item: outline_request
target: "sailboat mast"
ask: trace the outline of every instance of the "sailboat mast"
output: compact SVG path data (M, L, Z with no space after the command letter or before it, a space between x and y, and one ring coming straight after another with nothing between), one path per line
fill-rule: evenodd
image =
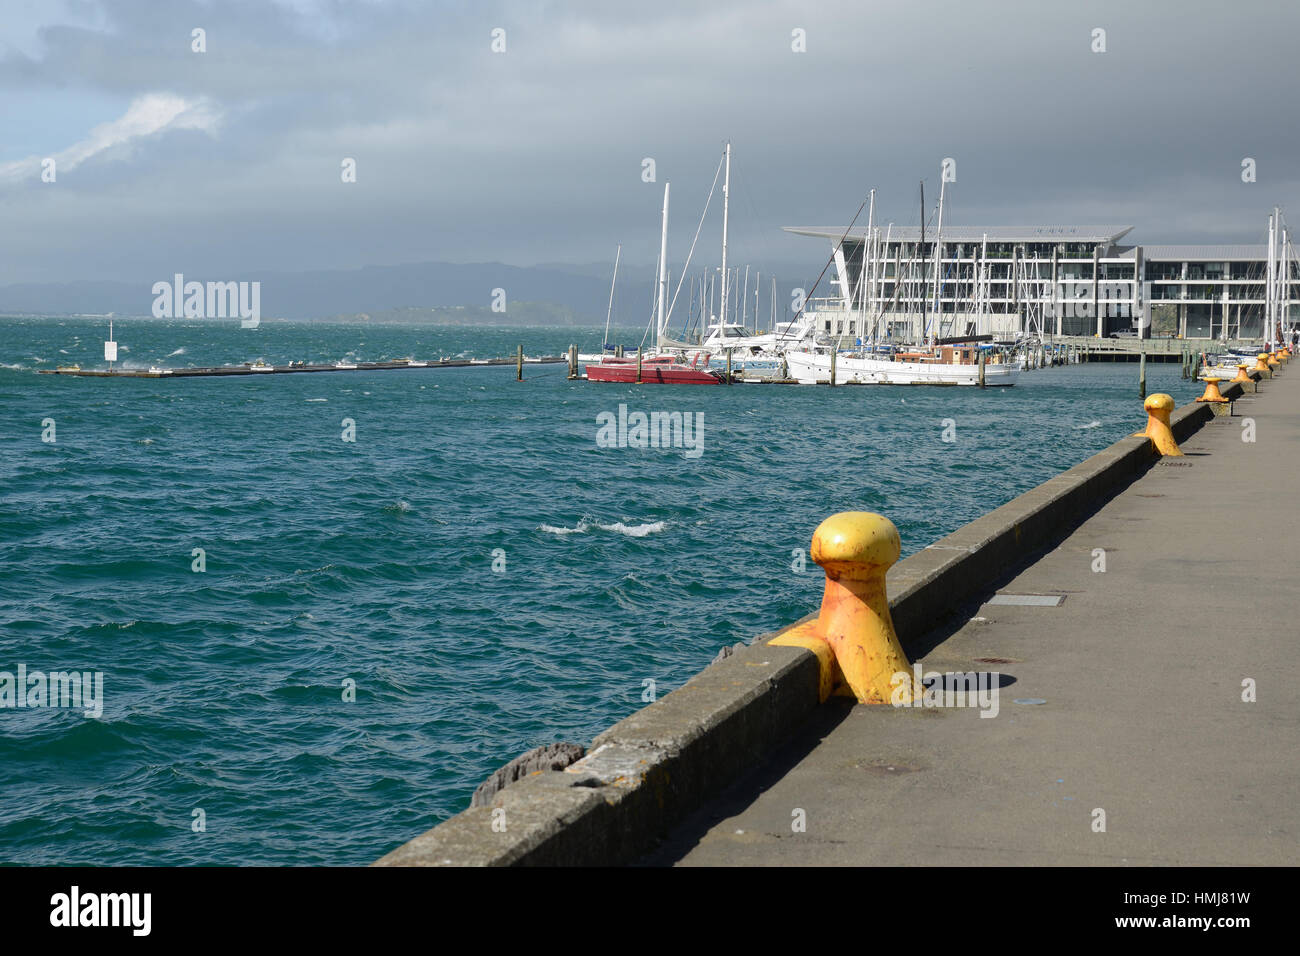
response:
M868 246L872 239L874 227L875 188L871 188L869 198L869 210L867 231L864 237L859 288L859 312L862 318L860 329L865 339L865 328L868 292L867 258Z
M729 186L731 146L728 140L725 146L725 170L723 192L723 220L721 262L722 283L721 288L720 323L724 325L727 321L728 290L727 251L729 208Z
M928 262L924 256L925 234L925 217L924 184L921 180L920 187L920 241L917 247L915 258L921 263L922 271L919 284L920 314L921 321L920 326L921 335L928 337L928 332L926 308L926 289L925 273Z
M981 328L981 322L985 316L986 298L988 293L987 284L988 269L987 256L987 234L984 232L981 243L980 272L977 289L978 302L976 324L976 335L985 334Z
M933 287L934 307L936 318L936 333L941 331L939 327L942 322L942 306L940 295L942 264L942 227L946 182L941 175L941 185L938 209L938 215L935 239Z
M666 182L665 186L662 219L661 244L659 271L659 290L656 346L660 345L663 333L665 318L666 295L667 289L666 255L670 183Z
M743 288L742 309L740 324L743 326L746 321L747 317L748 283L749 267L747 264L746 268Z
M1274 257L1275 241L1275 211L1269 218L1267 271L1264 331L1263 341L1268 342L1272 323L1275 277Z
M621 255L621 244L619 244L616 253L616 259L611 286L605 331L605 334L602 346L602 351L609 348L609 333L612 314L612 306L619 263Z

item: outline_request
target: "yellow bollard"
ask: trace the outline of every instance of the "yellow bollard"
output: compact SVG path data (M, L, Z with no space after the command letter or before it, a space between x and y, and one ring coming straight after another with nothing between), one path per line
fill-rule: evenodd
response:
M825 700L842 682L860 703L912 703L911 690L921 695L923 688L910 688L911 668L894 632L886 589L886 572L900 557L901 545L898 531L891 521L881 515L865 512L844 512L829 517L817 527L811 542L811 559L824 568L826 575L824 594L818 619L794 628L769 642L778 646L801 646L816 653L821 667L821 700ZM899 673L908 674L909 682L897 691L892 678Z
M1271 369L1275 369L1281 365L1281 363L1275 354L1269 353L1267 360L1267 366Z
M1195 400L1199 403L1227 403L1228 399L1222 396L1217 385L1223 379L1216 377L1209 377L1205 379L1206 383L1206 388L1204 394Z
M1268 355L1267 353L1259 353L1257 356L1257 361L1253 371L1257 371L1263 373L1268 373L1271 372L1267 363Z
M1169 394L1159 393L1150 396L1145 400L1144 409L1148 414L1148 423L1145 431L1135 433L1134 437L1146 437L1151 439L1158 453L1163 456L1175 457L1183 455L1174 438L1170 425L1170 416L1175 406L1173 398Z
M1237 364L1237 373L1230 383L1245 382L1253 381L1250 377L1247 372L1248 367L1245 363Z

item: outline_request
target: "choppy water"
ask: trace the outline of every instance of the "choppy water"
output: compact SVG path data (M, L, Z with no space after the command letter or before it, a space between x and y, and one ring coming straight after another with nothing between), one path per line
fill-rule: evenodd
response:
M820 600L820 571L794 574L791 559L821 519L840 509L876 509L896 521L908 554L1143 425L1135 365L1095 365L1027 373L1013 390L770 387L646 388L565 381L563 366L529 367L521 385L510 368L357 372L217 379L105 380L36 376L33 369L102 359L101 319L0 319L0 671L85 669L104 673L103 717L62 710L0 709L0 861L26 863L364 864L462 808L484 775L526 748L562 739L582 742L640 706L648 678L662 694L683 683L723 647L808 613ZM116 324L124 362L139 365L511 354L518 341L533 355L599 347L601 331L316 326L133 320ZM596 447L598 414L628 410L703 413L703 451ZM1174 366L1149 366L1150 386L1186 401L1196 394ZM342 441L343 418L355 420L356 442ZM54 419L56 442L42 442L43 419ZM205 549L206 571L192 571L194 548ZM356 681L356 702L344 702L344 681ZM195 810L202 810L207 830L194 833ZM950 417L957 441L940 441Z

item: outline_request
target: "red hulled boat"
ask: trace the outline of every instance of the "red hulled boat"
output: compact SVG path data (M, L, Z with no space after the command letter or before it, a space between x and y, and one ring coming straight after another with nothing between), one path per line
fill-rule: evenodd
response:
M699 368L681 363L671 356L655 356L641 360L640 380L642 384L686 384L709 385L724 384L726 380L725 372ZM638 367L637 358L605 356L599 364L587 364L586 369L587 380L630 384L637 383Z

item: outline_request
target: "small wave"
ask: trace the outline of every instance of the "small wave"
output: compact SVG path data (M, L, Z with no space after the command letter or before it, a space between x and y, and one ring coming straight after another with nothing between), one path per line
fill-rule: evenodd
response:
M631 537L643 537L664 530L666 523L662 521L650 523L645 523L633 526L626 525L622 522L598 525L601 529L625 535Z
M326 402L329 400L326 398L310 398L305 400L305 401L310 403L315 402Z
M1100 427L1101 422L1097 420L1094 420L1086 424L1074 426L1074 430L1085 430Z
M184 347L180 347L173 351L174 352L169 353L167 357L172 357L174 356L186 354L186 350Z
M661 521L630 525L623 522L608 523L590 522L584 519L574 527L555 526L543 523L537 528L540 531L561 536L586 533L593 528L632 537L642 537L664 530L667 522Z
M411 507L409 503L403 500L400 500L394 504L386 505L383 510L387 512L402 514L407 513L411 511Z
M586 533L590 526L585 521L581 521L575 528L559 527L543 523L537 529L543 532L562 536L577 533Z
M0 362L0 368L3 368L13 370L22 370L26 368L25 366L19 363L4 363Z

